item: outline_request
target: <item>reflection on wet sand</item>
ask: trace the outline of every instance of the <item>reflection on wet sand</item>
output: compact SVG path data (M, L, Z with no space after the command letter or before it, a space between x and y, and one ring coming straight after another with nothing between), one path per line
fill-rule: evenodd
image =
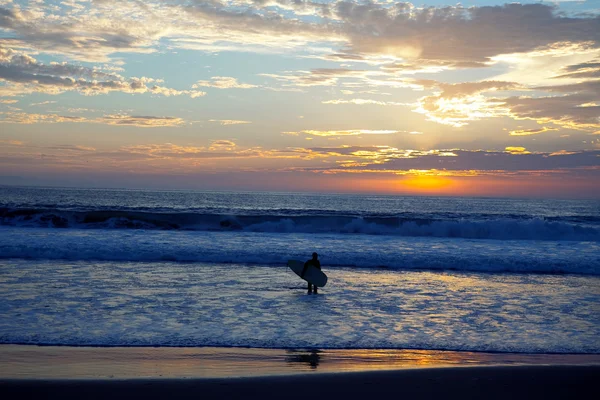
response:
M355 349L351 350L306 350L223 348L84 347L29 346L23 345L0 345L0 379L16 378L21 379L88 379L185 378L249 377L324 372L346 372L448 367L507 365L600 365L600 355L481 353L446 351L418 350Z
M287 350L286 362L291 364L295 363L308 364L312 370L316 370L321 360L320 351L316 350L312 350L308 352L305 352L293 350Z

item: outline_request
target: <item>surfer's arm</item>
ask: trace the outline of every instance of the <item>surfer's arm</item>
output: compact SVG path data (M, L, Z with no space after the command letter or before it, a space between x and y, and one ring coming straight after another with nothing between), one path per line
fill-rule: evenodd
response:
M305 262L303 269L300 275L301 278L303 278L306 271L310 263L308 260L307 262Z

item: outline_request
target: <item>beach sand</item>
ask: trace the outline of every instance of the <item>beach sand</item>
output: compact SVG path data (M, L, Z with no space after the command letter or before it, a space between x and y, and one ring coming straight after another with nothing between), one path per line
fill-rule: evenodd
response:
M600 374L600 355L547 355L501 354L410 350L333 350L319 351L225 348L104 348L2 345L0 349L0 395L3 399L16 398L96 399L167 398L228 399L256 398L269 399L301 399L317 397L351 399L368 399L383 395L400 398L493 399L561 399L586 398L588 393L594 393Z

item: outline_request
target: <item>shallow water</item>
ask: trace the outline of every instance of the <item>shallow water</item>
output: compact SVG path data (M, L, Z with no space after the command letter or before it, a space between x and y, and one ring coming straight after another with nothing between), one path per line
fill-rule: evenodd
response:
M600 325L597 318L600 301L600 277L570 275L499 274L451 271L398 271L383 269L335 268L325 269L330 281L317 295L308 295L302 281L286 267L251 265L160 262L116 262L15 260L0 260L0 343L126 346L232 346L274 348L386 348L538 353L600 353Z

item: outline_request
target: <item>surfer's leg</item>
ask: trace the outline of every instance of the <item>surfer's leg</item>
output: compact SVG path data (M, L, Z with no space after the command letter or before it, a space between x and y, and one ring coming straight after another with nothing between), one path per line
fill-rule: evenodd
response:
M312 288L312 284L310 283L308 283L308 293L312 293L313 289Z
M317 294L318 293L317 288L317 286L314 286L314 294Z

